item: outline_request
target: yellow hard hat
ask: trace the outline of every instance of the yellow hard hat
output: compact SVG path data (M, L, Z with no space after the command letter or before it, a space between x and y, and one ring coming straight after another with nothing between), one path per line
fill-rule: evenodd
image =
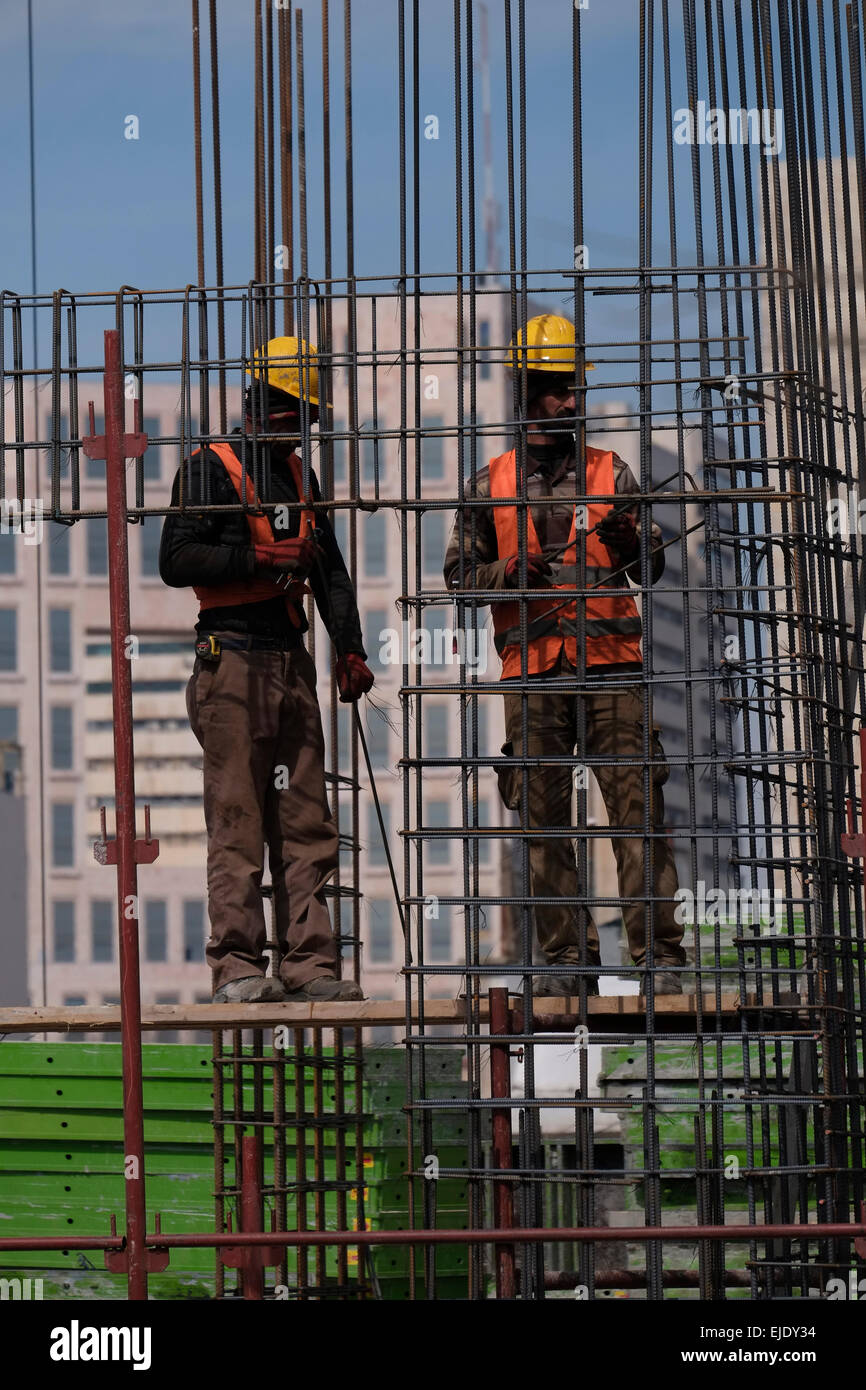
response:
M526 326L526 332L521 328L511 344L506 360L508 366L514 371L520 371L525 360L527 370L533 372L567 373L577 371L576 338L574 324L565 317L551 314L533 316ZM593 364L585 361L584 367L592 370ZM525 346L525 352L517 350Z
M293 336L281 336L270 340L254 354L253 365L255 371L247 367L247 376L265 376L268 384L299 399L304 398L311 404L319 405L319 376L315 349L304 341Z

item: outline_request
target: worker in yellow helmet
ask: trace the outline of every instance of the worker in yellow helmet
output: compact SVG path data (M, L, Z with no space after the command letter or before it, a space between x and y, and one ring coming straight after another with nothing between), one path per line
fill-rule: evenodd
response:
M585 504L578 506L575 435L578 392L584 385L574 325L561 315L545 314L532 318L511 343L507 361L520 386L527 381L520 426L525 432L527 461L525 550L521 553L519 508L508 500L519 496L516 449L503 453L478 472L475 497L502 503L458 513L446 553L445 584L459 586L462 556L465 589L512 591L521 586L521 561L526 560L526 588L546 595L522 606L515 598L491 603L495 643L501 659L507 739L503 752L516 762L502 766L499 779L505 804L515 810L521 803L524 700L507 683L555 681L560 688L528 694L527 757L562 760L528 768L529 827L562 827L563 834L530 840L530 872L533 897L563 900L536 904L534 914L539 945L553 971L534 980L537 995L576 995L581 973L590 993L598 993L599 939L589 911L574 903L585 891L578 881L572 837L572 790L578 714L584 717L586 756L612 762L591 765L605 802L611 829L633 831L613 839L624 920L633 962L644 968L647 955L644 864L644 710L642 694L641 619L628 583L641 584L641 515L637 508L610 499L638 492L638 484L626 463L611 451L585 448ZM655 993L681 993L682 928L673 917L677 878L672 852L663 832L662 785L669 774L656 730L650 730L652 874ZM662 575L665 560L657 525L648 536L652 583ZM576 596L579 531L585 532L585 596ZM586 686L578 688L578 603L582 609ZM525 607L528 626L526 665L521 658L521 609ZM579 950L581 917L588 952L583 960Z
M355 702L371 688L354 589L325 511L310 505L322 500L313 471L305 496L300 447L303 410L313 426L319 414L319 377L314 348L287 335L273 339L254 353L242 424L227 440L208 444L185 461L173 482L172 507L185 506L165 519L160 552L160 572L165 584L193 588L199 600L194 669L187 688L187 707L193 731L203 750L204 804L208 836L208 890L211 931L207 949L216 1002L361 999L358 984L336 978L339 963L324 891L338 861L338 835L325 792L323 737L314 664L302 641L307 625L302 599L309 585L338 654L337 675L341 701ZM280 960L276 977L266 977L266 934L261 889L266 843ZM239 502L277 504L269 510L191 512L197 502L236 507ZM252 434L258 442L259 496L254 490Z

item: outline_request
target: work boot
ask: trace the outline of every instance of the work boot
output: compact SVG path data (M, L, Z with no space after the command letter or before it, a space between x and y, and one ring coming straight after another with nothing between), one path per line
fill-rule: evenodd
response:
M331 976L322 975L314 978L299 989L288 993L287 998L290 1002L342 1002L361 1001L365 998L358 984L350 980L339 980Z
M655 996L664 995L676 995L684 993L680 976L672 971L656 970L653 979ZM641 981L640 993L645 996L648 992L648 974L644 974Z
M564 975L533 976L533 993L535 998L554 997L579 997L580 989L580 977ZM587 996L599 996L598 976L587 975L582 977L585 983Z
M286 991L280 980L256 974L251 976L233 979L217 989L213 996L213 1003L270 1002L280 1002L286 1000Z

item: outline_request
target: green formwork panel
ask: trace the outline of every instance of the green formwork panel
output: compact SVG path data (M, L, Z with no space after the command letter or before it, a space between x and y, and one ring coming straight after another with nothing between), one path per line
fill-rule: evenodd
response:
M409 1274L411 1255L410 1246L375 1246L371 1248L371 1263L377 1278L381 1281L396 1277L405 1277ZM429 1247L433 1250L437 1275L467 1277L469 1261L469 1246L448 1244ZM455 1211L439 1210L433 1229L468 1229L467 1213L464 1207ZM404 1230L406 1225L405 1213L381 1214L376 1229L387 1230ZM422 1247L415 1247L415 1266L416 1278L423 1276L425 1266L424 1251Z
M14 1278L30 1278L31 1296L49 1300L81 1300L88 1301L125 1300L127 1296L127 1281L125 1275L111 1273L101 1268L84 1267L61 1270L46 1268L30 1267L16 1270ZM208 1300L213 1299L213 1275L166 1271L166 1273L148 1275L148 1298L159 1301Z
M392 1179L369 1185L368 1211L372 1212L403 1212L408 1211L409 1179ZM437 1205L452 1209L465 1208L468 1201L468 1184L459 1178L440 1178L431 1180ZM423 1197L422 1180L418 1180L416 1191L416 1201L421 1201Z
M387 1145L378 1150L376 1161L377 1176L380 1181L389 1181L406 1175L409 1167L406 1145L399 1147ZM435 1152L440 1164L440 1169L450 1169L459 1170L468 1168L468 1156L466 1147L448 1144L437 1147ZM420 1172L423 1177L423 1155L419 1155L417 1160L422 1166Z
M414 1113L413 1134L416 1145L430 1143L429 1152L438 1154L440 1146L467 1146L469 1138L469 1119L465 1109L455 1104L454 1110L439 1110L427 1112L431 1117L428 1139L423 1137L425 1132L419 1112ZM405 1147L408 1139L408 1118L404 1113L396 1112L385 1117L375 1117L371 1122L369 1133L371 1146L383 1148Z
M119 1044L63 1044L59 1047L46 1044L12 1044L13 1054L0 1064L0 1109L56 1107L117 1110L122 1104L121 1048ZM153 1111L192 1110L211 1116L214 1070L211 1049L199 1045L145 1044L149 1068L143 1079L144 1109ZM334 1107L336 1096L335 1080L328 1070L334 1059L325 1051L322 1055L321 1103L326 1112ZM288 1053L283 1073L286 1110L295 1112L297 1094L294 1056ZM228 1115L234 1106L234 1063L229 1055L223 1061L223 1106ZM306 1060L302 1111L311 1115L315 1107L315 1084L309 1077L311 1062ZM342 1063L344 1101L351 1101L357 1071L353 1063ZM245 1069L240 1103L250 1109L254 1097L249 1068ZM271 1072L264 1067L264 1101L266 1109L272 1108ZM246 1061L251 1049L245 1048L240 1061Z
M40 1142L29 1139L14 1141L0 1140L0 1186L4 1175L39 1173L116 1173L123 1154L117 1144L68 1145L64 1142ZM200 1146L165 1145L158 1149L146 1142L145 1147L147 1175L174 1174L202 1174ZM5 1119L0 1111L0 1127Z
M112 1213L124 1229L121 1056L119 1044L88 1043L6 1044L0 1051L0 1219L7 1235L108 1232ZM143 1045L148 1225L152 1230L156 1211L166 1233L213 1231L214 1216L213 1175L213 1071L211 1047L201 1045ZM364 1057L376 1083L365 1090L364 1212L373 1228L390 1220L392 1230L407 1226L406 1201L397 1203L397 1187L406 1190L406 1115L399 1112L405 1100L403 1055L371 1050ZM101 1252L28 1252L26 1268L44 1281L45 1297L124 1298L126 1277L105 1271ZM325 1183L336 1180L335 1127L315 1129L304 1121L312 1113L317 1091L325 1115L335 1104L336 1089L326 1067L319 1083L309 1080L310 1054L306 1054L303 1090L295 1088L292 1057L286 1066L285 1109L290 1118L298 1095L303 1108L298 1128L307 1136L305 1181L316 1179L314 1136L321 1146L318 1172ZM148 1280L152 1298L213 1298L215 1254L209 1249L174 1252L169 1270ZM305 1196L307 1224L312 1227L318 1212L325 1230L339 1230L338 1211L343 1200L351 1227L358 1207L358 1193L350 1189ZM428 1069L428 1094L460 1102L459 1060L450 1053ZM464 1121L450 1116L434 1130L451 1141L436 1148L442 1167L466 1168L467 1154L459 1139ZM455 1178L438 1195L451 1206L446 1224L466 1224L466 1210L458 1205L466 1187ZM460 1253L449 1260L440 1297L465 1297L465 1282L451 1273ZM232 1067L223 1068L223 1100L228 1128L234 1101ZM228 1131L224 1164L224 1188L235 1187L233 1142ZM338 1282L338 1252L333 1246L324 1255L325 1283ZM273 1178L272 1130L263 1129L266 1188ZM298 1176L292 1136L286 1149L286 1179L289 1184ZM0 1267L21 1277L21 1252L7 1252ZM382 1297L392 1297L402 1281L398 1269L394 1278L382 1275ZM288 1287L297 1285L298 1252L287 1251ZM344 1071L344 1101L351 1103L355 1077L352 1063ZM286 1193L287 1225L295 1223L299 1204L296 1194ZM243 1081L242 1105L252 1108L253 1084ZM357 1254L348 1251L349 1279L357 1278ZM394 1208L380 1215L378 1185ZM341 1133L349 1155L354 1147L353 1127ZM307 1253L308 1280L314 1283L315 1253ZM268 1227L274 1198L265 1195L265 1223ZM266 1107L272 1098L269 1081L264 1087ZM236 1208L236 1198L226 1198L227 1208ZM236 1276L226 1271L228 1290ZM408 1276L408 1247L402 1274Z
M365 1054L364 1067L365 1085L372 1089L382 1085L402 1087L405 1094L406 1058L405 1050L401 1049L377 1049ZM461 1083L462 1063L461 1049L452 1046L445 1048L426 1047L424 1062L426 1086L428 1090L433 1085L445 1083ZM418 1065L416 1061L415 1074L417 1087Z

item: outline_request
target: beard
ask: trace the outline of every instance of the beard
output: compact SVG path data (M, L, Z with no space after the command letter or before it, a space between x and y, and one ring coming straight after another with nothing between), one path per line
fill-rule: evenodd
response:
M552 434L569 433L573 438L577 425L577 421L575 416L571 415L558 415L546 422L543 427L544 432Z

